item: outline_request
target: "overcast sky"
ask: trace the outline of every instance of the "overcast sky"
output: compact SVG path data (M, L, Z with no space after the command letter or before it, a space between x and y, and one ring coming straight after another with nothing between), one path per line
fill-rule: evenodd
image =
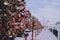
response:
M44 17L46 22L48 19L49 21L54 23L60 21L60 0L26 0L27 5L26 8L30 10L31 14L38 18L39 20L43 21Z

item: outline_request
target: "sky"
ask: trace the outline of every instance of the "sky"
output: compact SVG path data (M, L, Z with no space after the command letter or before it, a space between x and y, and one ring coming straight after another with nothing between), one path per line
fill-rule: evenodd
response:
M54 23L55 25L55 23L60 21L60 0L26 0L26 9L30 10L31 14L38 18L43 24L43 22L44 20L47 24L48 20L49 20L50 23Z

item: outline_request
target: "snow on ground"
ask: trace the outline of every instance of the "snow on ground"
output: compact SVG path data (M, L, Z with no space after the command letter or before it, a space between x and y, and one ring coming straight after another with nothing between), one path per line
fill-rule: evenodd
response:
M35 35L34 37L34 40L57 40L57 39L54 34L53 36L53 33L52 33L47 29L43 29L35 39ZM32 37L30 36L32 35L30 31L28 38L28 40L31 40ZM24 38L20 38L19 37L15 38L15 40L24 40Z
M47 29L45 30L43 30L36 39L37 40L57 40L57 36L56 38L55 35L54 35Z

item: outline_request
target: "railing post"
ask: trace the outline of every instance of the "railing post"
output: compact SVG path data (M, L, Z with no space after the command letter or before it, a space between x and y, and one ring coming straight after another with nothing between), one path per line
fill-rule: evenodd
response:
M27 36L26 35L25 40L27 40Z
M32 17L32 40L34 40L34 17Z
M32 40L34 40L34 39L33 36L34 38L34 33L32 29Z

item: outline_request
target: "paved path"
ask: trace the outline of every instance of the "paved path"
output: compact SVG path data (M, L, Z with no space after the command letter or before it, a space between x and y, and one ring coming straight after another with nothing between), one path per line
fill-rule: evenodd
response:
M54 36L56 35L54 35L47 29L45 30L44 28L35 39L35 37L34 35L34 40L56 40L58 39ZM31 31L29 34L28 40L31 40ZM24 38L17 38L14 40L24 40Z

